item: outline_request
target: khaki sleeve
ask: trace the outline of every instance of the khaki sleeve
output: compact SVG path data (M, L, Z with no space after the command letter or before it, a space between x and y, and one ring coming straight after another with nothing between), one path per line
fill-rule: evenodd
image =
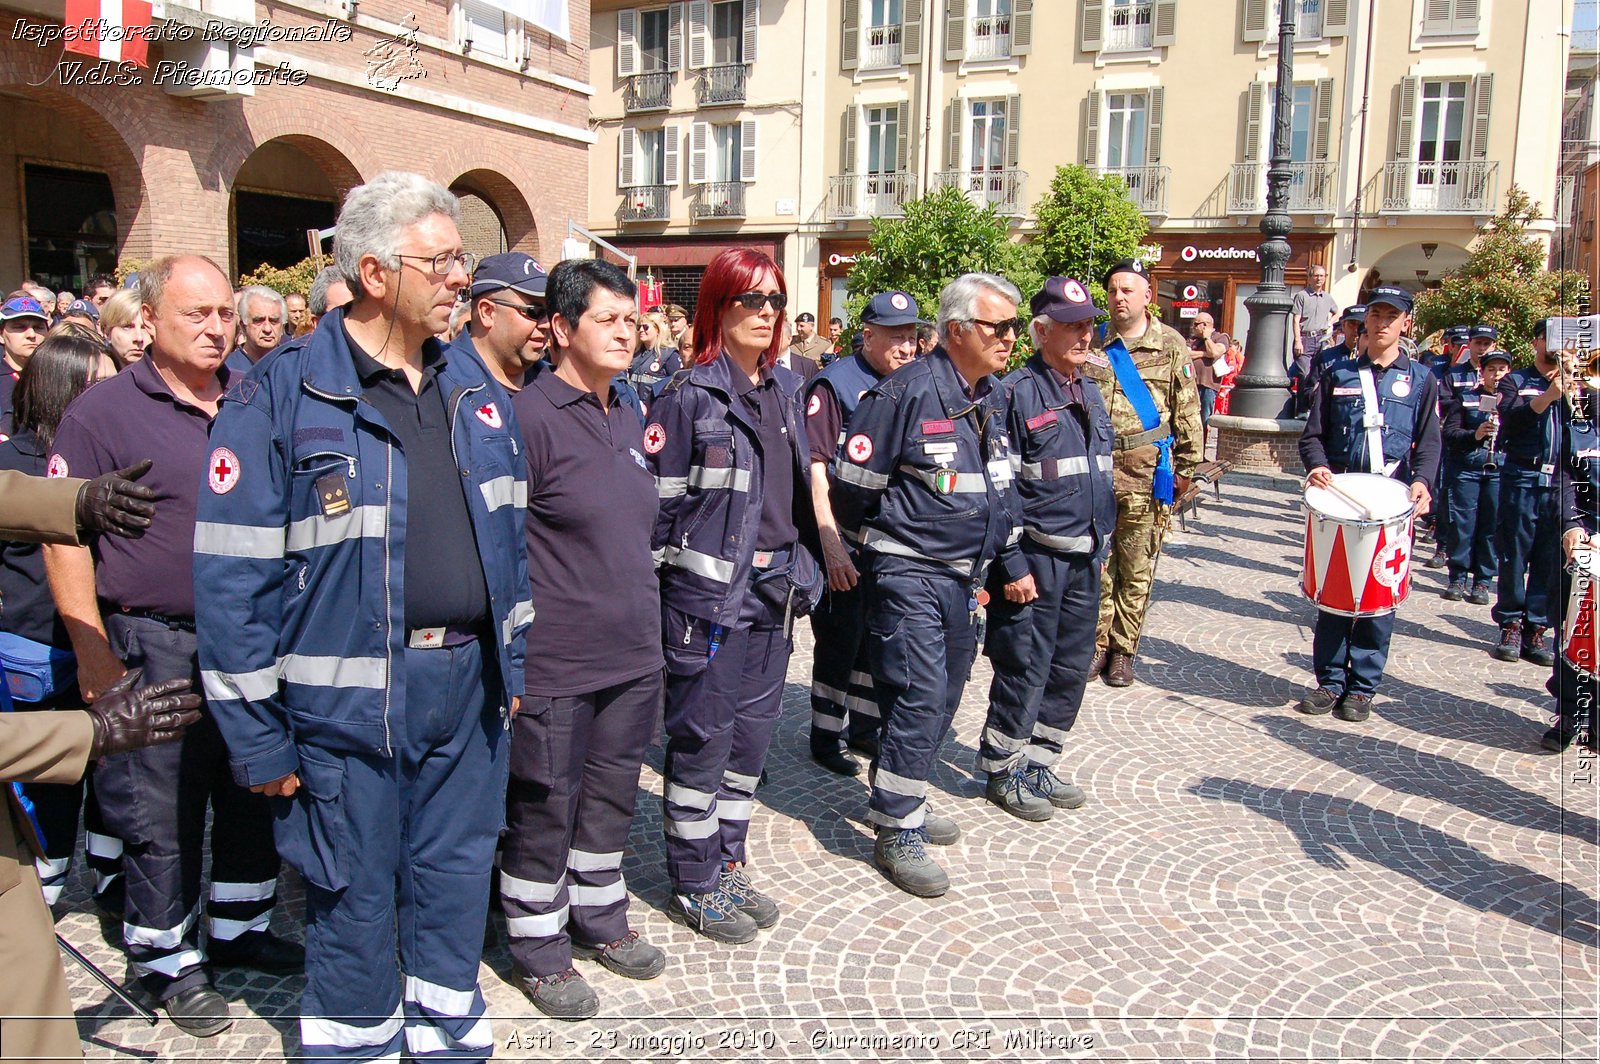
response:
M0 713L0 783L71 783L81 778L86 768L93 739L93 726L88 713L81 711Z
M32 476L16 471L0 471L0 528L0 539L67 544L79 544L76 519L76 504L79 492L85 481L71 478L50 479Z

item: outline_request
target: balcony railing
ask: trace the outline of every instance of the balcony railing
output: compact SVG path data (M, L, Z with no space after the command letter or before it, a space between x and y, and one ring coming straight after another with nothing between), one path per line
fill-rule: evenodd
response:
M1497 202L1498 162L1485 160L1448 162L1390 161L1384 165L1382 208L1383 212L1420 214L1446 213L1494 214Z
M734 104L742 104L746 101L747 81L747 67L743 64L728 64L708 67L701 71L697 84L697 102L703 106Z
M1325 0L1295 0L1297 7L1295 22L1295 37L1297 42L1319 41L1323 36L1323 17L1322 6ZM1281 19L1281 0L1275 0L1270 6L1267 38L1268 42L1276 42L1277 28Z
M943 171L934 175L934 186L939 187L954 187L962 189L972 201L980 205L991 204L1000 214L1019 215L1023 213L1023 192L1027 173L1018 169L997 169L968 171Z
M1168 213L1168 199L1170 168L1161 164L1137 167L1097 167L1094 172L1100 176L1119 176L1127 187L1130 197L1144 215L1165 217Z
M984 17L976 17L971 22L966 56L967 60L988 60L1009 58L1011 54L1011 14L1003 14Z
M741 181L704 183L698 186L698 193L692 208L692 215L695 220L745 217L745 186Z
M670 185L640 185L625 190L619 216L620 222L651 222L666 221L670 219Z
M904 203L916 197L917 174L907 172L891 172L831 176L830 180L828 213L830 220L858 218L896 217L902 216Z
M1147 50L1151 47L1152 37L1153 0L1136 0L1136 2L1112 7L1109 13L1109 26L1106 36L1105 51L1112 52Z
M628 78L624 93L625 112L630 114L649 111L669 109L671 104L671 74L668 70L634 75Z
M1336 179L1337 163L1330 161L1290 163L1290 173L1288 209L1293 212L1332 213L1337 197ZM1268 163L1242 163L1232 165L1229 187L1228 212L1234 214L1259 213L1265 211Z
M867 26L864 31L859 68L865 70L900 66L902 61L901 42L901 25Z

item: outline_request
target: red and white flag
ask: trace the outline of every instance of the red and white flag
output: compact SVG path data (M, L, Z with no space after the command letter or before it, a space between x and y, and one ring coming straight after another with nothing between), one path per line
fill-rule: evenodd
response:
M152 23L152 6L149 0L66 0L64 25L68 32L64 43L65 51L115 63L128 62L144 68L148 65L147 55Z

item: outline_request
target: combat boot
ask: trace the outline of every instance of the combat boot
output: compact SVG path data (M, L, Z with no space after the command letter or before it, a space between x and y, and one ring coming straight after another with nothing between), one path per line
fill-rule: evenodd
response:
M1491 651L1492 656L1501 661L1514 662L1519 658L1522 639L1521 634L1521 623L1517 621L1512 621L1501 624L1498 643Z
M927 854L922 833L918 830L886 827L878 830L874 851L874 864L899 888L918 897L935 897L943 895L949 888L948 876Z

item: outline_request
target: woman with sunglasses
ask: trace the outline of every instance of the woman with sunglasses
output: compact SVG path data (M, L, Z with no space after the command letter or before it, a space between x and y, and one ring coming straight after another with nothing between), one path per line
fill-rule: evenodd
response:
M821 593L821 576L811 547L816 535L793 396L798 380L774 364L782 348L785 295L783 276L768 255L736 248L715 257L702 280L695 319L699 345L693 368L672 378L652 408L643 444L657 482L660 508L653 545L661 557L661 597L667 677L664 829L672 891L668 915L718 942L743 943L778 921L779 905L754 887L746 873L746 847L753 797L779 717L794 617L808 613Z
M635 356L627 372L628 380L647 404L659 392L664 381L684 365L673 342L669 324L665 316L659 312L640 314L638 325L638 345Z

